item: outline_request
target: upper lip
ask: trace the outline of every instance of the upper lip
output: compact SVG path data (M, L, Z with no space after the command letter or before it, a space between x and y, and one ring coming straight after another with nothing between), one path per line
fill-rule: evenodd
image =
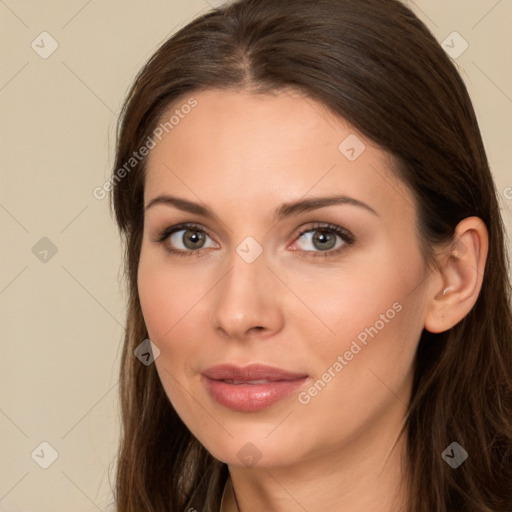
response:
M240 380L244 381L259 380L267 380L271 381L286 380L295 380L307 377L307 374L288 371L275 367L257 364L252 364L242 367L236 366L232 364L221 364L209 368L201 373L212 380Z

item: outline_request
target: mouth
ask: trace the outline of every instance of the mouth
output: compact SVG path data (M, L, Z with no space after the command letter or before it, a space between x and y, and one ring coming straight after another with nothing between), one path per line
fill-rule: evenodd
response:
M252 380L241 380L225 379L221 379L221 381L226 383L229 384L237 385L246 384L251 385L266 384L272 382L277 382L270 380L266 379Z
M296 391L309 379L309 374L290 372L279 368L261 365L251 365L244 367L239 367L232 365L219 365L206 370L201 374L202 381L210 395L217 403L232 410L244 412L254 412L268 408L284 399Z

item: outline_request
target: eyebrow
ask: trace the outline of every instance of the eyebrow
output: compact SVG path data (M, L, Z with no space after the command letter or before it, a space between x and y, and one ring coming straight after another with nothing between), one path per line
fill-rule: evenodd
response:
M333 195L331 196L303 199L288 203L284 203L275 209L273 217L274 222L278 222L287 217L334 205L350 205L359 207L366 210L379 218L380 216L374 209L365 203L357 199L343 195ZM145 207L145 211L159 204L171 206L186 212L209 218L216 218L217 216L207 207L191 201L165 194L154 198Z

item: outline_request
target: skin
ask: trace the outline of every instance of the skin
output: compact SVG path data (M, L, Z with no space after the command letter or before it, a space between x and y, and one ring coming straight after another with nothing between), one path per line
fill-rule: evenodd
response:
M408 499L403 437L398 439L411 389L413 359L423 328L439 333L455 324L472 308L480 289L487 248L486 228L478 218L465 219L457 228L459 254L448 248L439 254L440 268L430 272L420 251L415 204L411 191L394 176L390 157L342 119L333 116L320 104L293 91L265 96L232 90L204 90L193 95L198 104L149 154L145 187L145 205L164 193L207 206L216 216L209 218L165 204L155 204L146 210L138 280L141 305L150 338L161 352L155 363L165 391L184 423L213 456L228 464L241 511L342 510L348 512L397 512ZM207 367L228 362L242 366L258 362L311 376L299 392L306 392L348 350L361 332L374 325L395 303L402 307L350 361L307 403L300 403L297 393L264 410L250 413L226 409L210 397L199 376ZM292 215L274 223L273 211L283 203L340 193L367 204L375 213L354 204L334 205ZM310 238L316 231L299 238L296 231L311 230L316 223L339 225L352 233L356 241L331 256ZM183 231L161 243L155 241L165 228L184 222L199 224L207 234L203 249L188 249L183 244ZM352 133L367 147L355 161L349 161L337 146ZM250 235L264 250L254 262L248 264L235 250ZM257 448L258 461L250 467L237 455L249 442ZM226 491L222 512L236 511L232 495ZM200 253L182 257L165 250L174 244L175 249ZM332 233L338 247L344 242Z

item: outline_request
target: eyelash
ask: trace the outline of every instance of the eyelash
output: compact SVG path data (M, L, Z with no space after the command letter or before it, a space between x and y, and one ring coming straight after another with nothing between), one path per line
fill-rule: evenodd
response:
M312 231L324 231L332 233L339 236L344 243L339 248L323 251L296 251L308 253L308 256L317 257L329 257L337 255L348 247L354 244L356 240L352 233L345 229L339 226L327 223L326 224L316 223L308 228L294 233L294 240L298 239L303 235ZM165 228L157 235L156 242L162 244L174 233L181 230L191 230L200 231L211 237L206 230L197 224L191 223L184 223ZM167 251L178 256L201 256L203 251L201 249L184 251L178 249L174 249L166 245Z

